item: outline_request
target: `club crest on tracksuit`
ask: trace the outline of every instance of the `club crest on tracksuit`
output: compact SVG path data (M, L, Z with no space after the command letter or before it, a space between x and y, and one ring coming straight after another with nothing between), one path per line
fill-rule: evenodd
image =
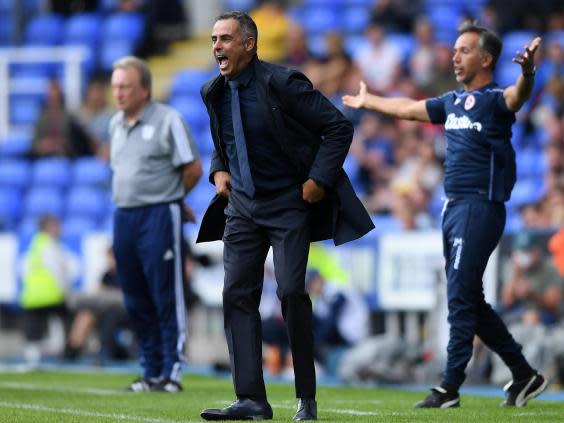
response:
M469 95L466 99L464 104L464 108L465 110L469 110L474 106L476 101L474 95Z

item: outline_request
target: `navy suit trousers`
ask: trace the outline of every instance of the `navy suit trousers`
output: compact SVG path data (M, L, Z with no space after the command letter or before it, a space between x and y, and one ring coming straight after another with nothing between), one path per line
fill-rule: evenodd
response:
M266 398L262 369L262 354L261 321L259 310L264 274L264 263L271 245L273 250L273 257L278 296L281 301L282 313L286 323L294 365L296 396L303 398L314 398L316 386L313 353L312 304L305 290L305 275L309 249L310 235L311 206L302 199L301 186L294 186L269 198L251 199L239 192L232 191L225 211L227 218L223 239L225 276L223 295L224 322L236 395L240 398Z

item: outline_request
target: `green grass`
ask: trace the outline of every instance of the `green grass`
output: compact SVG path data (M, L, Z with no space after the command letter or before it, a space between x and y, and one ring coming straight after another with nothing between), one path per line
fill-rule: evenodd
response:
M231 382L225 379L190 375L185 375L183 381L185 391L178 394L156 393L128 393L121 390L135 377L126 374L54 372L32 372L28 373L0 373L0 422L12 423L17 422L33 423L66 422L132 422L155 423L200 422L199 412L206 407L222 407L228 405L234 398ZM387 389L340 387L319 387L318 395L319 419L326 422L493 422L564 422L564 403L545 401L533 401L525 408L499 408L500 399L468 396L462 396L462 407L458 409L436 410L417 410L412 405L426 394L401 390ZM267 387L270 402L274 408L274 421L291 421L295 406L293 385L270 383Z

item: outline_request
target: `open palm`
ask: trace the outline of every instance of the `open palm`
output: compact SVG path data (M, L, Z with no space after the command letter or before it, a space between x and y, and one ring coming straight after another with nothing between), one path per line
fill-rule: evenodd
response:
M360 81L360 87L359 94L355 96L348 95L342 96L342 101L344 105L354 108L360 108L365 106L366 99L367 93L367 87L365 81Z

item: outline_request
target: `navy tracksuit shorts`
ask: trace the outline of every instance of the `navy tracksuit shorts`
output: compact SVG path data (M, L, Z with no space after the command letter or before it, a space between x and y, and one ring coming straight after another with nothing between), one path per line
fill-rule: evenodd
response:
M447 365L443 380L442 386L457 391L465 379L465 369L472 355L474 334L478 336L489 348L498 354L513 373L521 367L528 368L529 366L521 352L521 346L515 341L498 315L484 299L482 278L489 258L499 241L504 229L506 217L505 205L478 198L463 198L448 201L445 205L443 220L443 246L446 263L448 310L448 319L450 326L450 335L447 350Z
M149 206L117 209L114 218L114 236L113 247L116 260L118 277L124 294L124 301L140 344L141 358L145 378L164 378L179 381L186 333L186 314L184 305L181 210L179 203L166 203Z

